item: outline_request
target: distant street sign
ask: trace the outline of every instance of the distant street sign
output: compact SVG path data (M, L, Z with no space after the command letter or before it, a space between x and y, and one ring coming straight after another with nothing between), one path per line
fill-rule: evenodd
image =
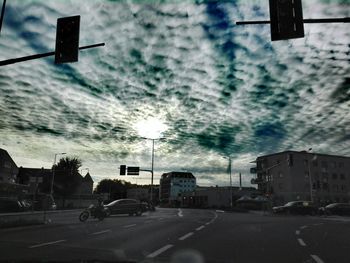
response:
M70 62L74 62L78 61L79 47L79 42L80 20L80 16L74 16L70 17L66 17L57 19L56 40L55 59L55 63L57 64Z
M296 38L304 38L304 28L303 19L302 4L301 0L269 0L270 10L271 36L271 41L291 39Z
M126 175L126 165L120 165L120 175Z
M127 170L127 175L139 175L140 168L138 167L128 167Z

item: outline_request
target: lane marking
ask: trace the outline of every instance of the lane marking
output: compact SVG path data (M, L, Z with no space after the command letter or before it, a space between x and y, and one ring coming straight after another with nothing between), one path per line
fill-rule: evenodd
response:
M296 232L296 235L300 235L300 230L296 230L295 234Z
M305 242L300 238L297 239L300 245L302 246L306 246Z
M201 226L197 228L196 227L196 231L200 231L201 230L206 227L203 225Z
M123 226L125 228L129 228L137 225L135 224L132 224Z
M304 225L305 226L301 226L300 229L304 229L308 227Z
M174 246L172 244L168 244L161 248L148 255L147 258L153 258L159 255L172 247Z
M39 244L28 247L30 248L35 248L45 246L59 243L64 242L67 240L58 240L56 241L44 243Z
M321 258L316 255L309 255L318 263L324 263L324 262Z
M222 210L217 210L214 212L220 213L224 213L226 211Z
M109 229L107 230L105 230L97 232L92 233L91 235L96 235L106 233L112 231Z
M179 238L180 239L177 239L182 241L193 235L193 232L191 232Z
M183 217L183 213L181 209L179 207L178 211L178 215L179 217Z
M205 225L209 225L210 223L211 222L207 222L206 224L205 222Z
M163 220L165 218L160 218L157 220Z
M317 224L312 224L315 226L323 225L325 223L315 223Z
M152 221L154 220L148 220L144 222L145 224L150 223L154 222Z

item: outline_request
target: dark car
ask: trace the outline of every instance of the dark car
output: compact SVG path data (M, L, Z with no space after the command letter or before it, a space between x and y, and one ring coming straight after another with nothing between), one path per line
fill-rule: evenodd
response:
M342 215L340 216L346 215L350 215L350 204L346 203L333 203L323 207L322 206L319 210L319 213L322 215Z
M109 209L108 210L108 214L110 215L117 214L123 214L136 215L140 216L143 212L147 211L147 207L146 207L145 203L142 203L134 199L120 199L112 202L104 206Z
M25 211L25 208L23 204L19 201L15 199L5 198L0 198L0 213L4 213L19 212Z
M316 213L316 209L314 205L309 201L291 201L293 202L289 202L282 206L273 207L273 212L275 213L294 214L311 215L315 215Z

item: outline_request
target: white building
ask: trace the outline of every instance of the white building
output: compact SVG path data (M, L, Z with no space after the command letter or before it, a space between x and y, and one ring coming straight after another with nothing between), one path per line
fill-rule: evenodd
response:
M173 204L180 203L182 199L182 195L188 192L193 192L196 188L196 179L192 173L184 172L171 172L169 173L164 173L160 180L160 199L161 203Z

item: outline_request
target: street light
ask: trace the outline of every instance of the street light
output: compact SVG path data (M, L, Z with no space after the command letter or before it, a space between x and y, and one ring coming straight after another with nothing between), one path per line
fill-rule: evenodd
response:
M313 192L312 194L313 190L312 181L311 175L310 160L309 155L307 156L308 168L309 183L310 185L310 201L313 202ZM312 148L309 148L307 152L308 153L310 153L312 150Z
M233 198L232 194L233 196L232 187L232 170L231 172L232 159L229 155L229 157L224 157L226 156L222 157L229 160L229 167L230 183L230 206L232 209L233 205Z
M150 201L152 205L153 203L153 187L154 171L154 148L155 140L164 140L164 138L157 138L159 139L151 138L141 137L142 139L151 140L152 140L152 151L151 168L151 191L150 196L151 194Z
M52 197L53 194L53 189L54 181L55 173L55 169L56 159L57 155L64 155L67 153L56 153L54 156L54 162L52 170L52 177L51 184L51 188L50 193Z

